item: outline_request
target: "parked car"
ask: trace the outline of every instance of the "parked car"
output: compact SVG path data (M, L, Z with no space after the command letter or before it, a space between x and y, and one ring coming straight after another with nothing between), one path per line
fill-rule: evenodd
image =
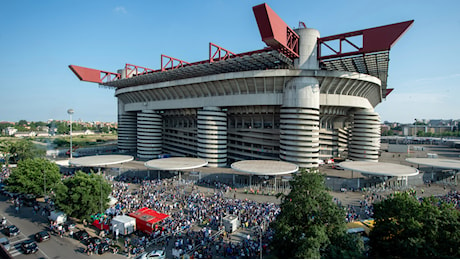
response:
M50 236L48 232L46 231L42 231L37 233L34 235L35 240L38 242L42 242L50 239Z
M4 228L5 235L9 236L12 237L10 236L15 236L19 234L20 232L20 231L15 225L11 225Z
M99 244L96 247L97 253L99 254L103 254L111 249L110 248L110 247L108 243L107 242L103 242Z
M0 239L0 244L2 244L4 248L8 251L9 251L11 246L10 245L10 241L7 239L9 238L3 237L1 238Z
M36 253L38 250L38 245L32 240L27 240L21 244L21 247L25 254L27 254Z
M164 259L165 257L165 252L162 250L154 250L150 252L146 252L142 254L135 258L138 259Z
M88 233L84 230L80 230L75 233L74 234L74 238L75 238L80 241L86 241L90 237Z

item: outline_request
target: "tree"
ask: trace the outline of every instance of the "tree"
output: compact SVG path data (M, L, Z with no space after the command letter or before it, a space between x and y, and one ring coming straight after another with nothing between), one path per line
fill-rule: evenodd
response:
M460 212L451 204L445 203L434 197L424 198L421 202L407 193L400 193L378 203L374 204L374 218L376 222L374 227L370 234L371 257L380 258L460 258L460 249L458 246L460 243Z
M360 255L359 250L364 248L364 246L355 246L363 243L360 239L346 234L345 211L337 206L332 200L332 196L327 193L324 182L324 176L317 169L308 171L302 169L294 178L291 182L291 191L288 195L280 194L281 198L281 212L270 226L274 229L275 233L271 246L276 257L283 258L316 258L325 257L344 258L351 255ZM344 246L345 250L339 250L340 246ZM352 246L346 246L349 241Z
M19 126L27 126L28 124L27 120L19 120L18 123Z
M61 175L60 174L59 167L54 163L42 158L36 158L32 159L26 159L19 161L17 167L13 169L13 170L7 181L9 191L30 194L38 196L44 196L46 188L47 193L51 190L56 188L56 187L60 182Z
M43 157L47 153L43 150L38 148L32 141L24 139L14 140L7 139L0 142L0 152L5 153L5 162L10 163L16 164L19 160L27 159Z
M101 212L101 201L102 203L102 211L105 211L107 203L109 202L109 196L111 192L111 186L103 179L101 175L90 173L92 174L87 174L81 171L77 171L73 177L65 179L60 186L56 188L54 201L57 207L64 211L67 215L78 218L88 218L93 214L97 212Z

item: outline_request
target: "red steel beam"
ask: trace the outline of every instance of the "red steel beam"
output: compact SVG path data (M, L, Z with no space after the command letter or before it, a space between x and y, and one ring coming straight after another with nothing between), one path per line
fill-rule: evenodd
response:
M385 91L385 96L383 97L386 97L395 89L391 88L387 88Z
M164 71L170 69L174 69L190 64L190 63L162 54L161 57L161 71ZM164 61L166 58L167 62L165 63ZM176 61L176 66L175 64Z
M130 64L126 64L125 67L126 74L126 78L128 78L132 76L132 75L136 75L145 74L150 72L154 72L154 70L152 69L147 68L135 65Z
M236 54L225 49L217 45L210 42L209 45L209 62L211 63L215 61L225 60L231 58L232 56L236 56ZM215 49L214 53L213 54L213 49Z
M291 58L299 58L298 49L299 36L271 9L266 3L252 7L257 22L262 39L267 45L281 52L287 56Z
M337 58L347 56L390 50L390 49L397 41L413 24L414 20L402 22L378 27L377 27L346 33L325 37L318 38L318 59L322 59ZM357 36L362 36L362 46L358 46L350 41L349 38ZM335 53L331 55L321 56L321 50L323 46ZM341 45L345 42L355 50L352 51L344 52ZM339 40L339 48L338 50L330 46L327 42Z
M118 73L109 72L100 70L83 67L74 65L69 65L69 67L80 80L83 81L98 83L104 83L116 80L121 78L121 75Z

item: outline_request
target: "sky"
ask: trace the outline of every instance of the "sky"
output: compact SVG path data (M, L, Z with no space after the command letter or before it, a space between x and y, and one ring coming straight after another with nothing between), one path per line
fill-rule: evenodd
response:
M0 121L45 121L49 119L68 119L67 109L74 108L73 120L115 122L117 118L117 103L113 89L101 88L98 84L80 81L67 66L71 64L113 72L124 67L126 63L137 65L157 70L161 67L161 54L192 62L208 59L208 43L212 42L235 53L240 53L264 48L253 12L251 7L265 2L249 0L214 0L204 1L194 0L156 1L82 0L56 1L16 0L2 2L0 10L0 97ZM395 90L375 110L379 113L382 121L412 123L416 119L460 119L460 68L458 47L460 40L460 1L456 0L396 0L380 1L358 0L291 1L269 0L265 1L291 28L298 27L301 20L307 27L318 29L322 37L410 20L416 20L412 26L390 50L388 87Z

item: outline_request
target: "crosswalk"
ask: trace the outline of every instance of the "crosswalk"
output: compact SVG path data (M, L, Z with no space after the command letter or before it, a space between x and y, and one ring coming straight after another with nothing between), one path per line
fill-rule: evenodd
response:
M23 254L21 247L21 243L17 243L12 246L11 247L9 251L10 255L13 257L15 257L19 255Z
M14 257L19 255L24 253L23 252L21 246L22 242L28 239L24 236L21 238L19 234L18 236L10 238L9 237L10 243L10 248L8 252L10 253L10 255Z
M23 254L23 252L21 246L22 242L28 239L21 231L18 235L11 237L7 237L10 243L10 248L8 252L9 252L12 257L14 257ZM7 226L13 224L8 221L7 222ZM3 234L0 236L4 236ZM2 215L1 215L2 217L4 216Z

